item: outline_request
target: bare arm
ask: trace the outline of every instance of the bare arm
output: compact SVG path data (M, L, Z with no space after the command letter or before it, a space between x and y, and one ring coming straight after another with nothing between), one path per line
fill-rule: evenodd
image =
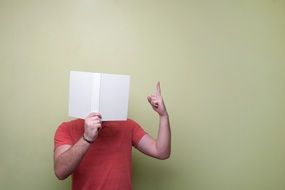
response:
M54 154L54 167L55 175L61 180L65 179L66 178L73 173L73 172L79 164L82 159L87 151L91 144L86 141L82 136L74 145L63 145L56 148ZM101 123L100 114L96 113L92 113L85 119L84 128L84 137L89 141L95 141L96 137L97 137L98 131L101 127Z
M82 138L80 138L77 143L72 146L73 145L63 145L56 148L54 155L54 167L55 175L61 180L65 179L66 178L73 173L73 172L79 164L84 155L88 149L90 145L88 142L87 142Z
M149 135L148 134L143 137L142 138L137 146L138 149L142 152L150 156L160 159L166 159L170 157L171 149L171 134L169 118L162 96L161 97L160 83L157 83L157 85L156 94L148 97L148 100L153 109L159 114L159 125L158 134L156 139L153 138Z

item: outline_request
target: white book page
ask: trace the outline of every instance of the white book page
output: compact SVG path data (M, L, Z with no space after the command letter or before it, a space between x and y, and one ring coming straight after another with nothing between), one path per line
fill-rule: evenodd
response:
M101 77L101 73L93 73L93 79L92 77L93 82L92 86L89 87L92 88L91 103L90 113L91 112L100 112L100 93Z
M127 120L128 108L129 91L130 81L130 76L126 75L101 74L100 95L100 112L102 116L102 120L104 121L117 120Z
M81 118L84 119L91 111L92 98L93 90L93 75L92 73L82 72L72 71L70 72L69 93L69 116L77 118Z

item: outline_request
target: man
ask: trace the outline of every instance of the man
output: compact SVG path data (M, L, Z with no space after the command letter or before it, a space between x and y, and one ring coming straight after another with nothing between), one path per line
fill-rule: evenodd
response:
M148 101L152 107L154 111L158 113L160 119L158 133L156 140L148 134L134 121L129 119L126 121L111 121L101 122L101 117L100 113L90 113L85 120L79 119L62 123L56 131L54 140L55 144L54 155L54 170L57 177L62 180L72 175L72 190L128 190L132 189L131 182L131 151L133 146L145 154L161 160L169 158L170 154L171 140L169 117L161 94L160 83L158 82L156 88L156 93L147 97Z

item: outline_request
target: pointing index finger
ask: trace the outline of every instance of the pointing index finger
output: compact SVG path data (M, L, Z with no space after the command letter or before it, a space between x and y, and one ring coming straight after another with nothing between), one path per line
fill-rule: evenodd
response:
M159 95L160 97L161 93L160 82L157 82L156 89L156 95Z

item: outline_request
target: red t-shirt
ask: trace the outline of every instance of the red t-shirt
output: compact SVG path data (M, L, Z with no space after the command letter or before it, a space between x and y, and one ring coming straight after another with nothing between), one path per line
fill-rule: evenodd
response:
M129 119L126 121L113 121L103 122L102 127L94 143L89 148L78 166L72 175L72 190L132 190L131 179L131 155L132 146L136 146L146 133L135 121ZM54 141L54 147L57 148L58 146L67 144L72 145L76 143L82 136L84 131L84 120L80 119L62 123L58 128L55 134Z

